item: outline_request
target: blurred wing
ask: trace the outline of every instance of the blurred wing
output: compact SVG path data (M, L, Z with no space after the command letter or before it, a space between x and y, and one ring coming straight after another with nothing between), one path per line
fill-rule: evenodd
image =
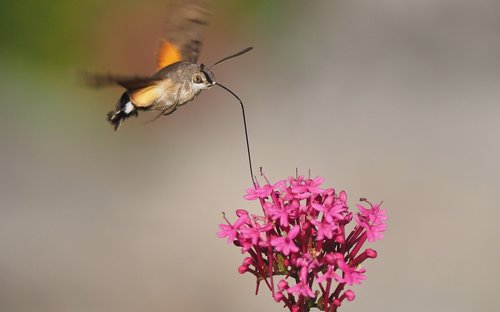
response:
M206 7L205 0L177 0L171 5L167 16L168 20L166 30L166 34L157 51L157 70L179 61L188 61L193 63L197 62L198 57L201 47L201 40L204 27L208 22L209 12Z
M131 76L123 76L107 74L93 74L85 72L82 72L80 76L82 82L86 85L97 88L115 85L117 84L129 90L133 90L146 87L155 84L159 79L149 77Z
M147 78L134 77L132 78L119 78L115 79L115 83L127 89L128 90L135 90L141 88L147 87L155 84L158 80L147 77Z

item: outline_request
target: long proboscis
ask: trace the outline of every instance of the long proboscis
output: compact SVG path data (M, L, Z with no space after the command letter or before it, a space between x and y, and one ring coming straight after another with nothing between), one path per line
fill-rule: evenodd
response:
M252 182L254 186L256 185L253 173L252 163L251 156L249 141L247 126L246 117L243 103L241 99L232 91L228 88L221 84L217 82L216 86L217 85L224 89L235 97L239 102L241 107L243 119L245 135L246 143L248 158L250 173ZM240 51L240 55L242 54Z
M254 48L252 47L247 47L247 48L232 55L225 57L222 59L216 62L212 65L211 64L210 69L223 62L228 60L242 55L252 50Z

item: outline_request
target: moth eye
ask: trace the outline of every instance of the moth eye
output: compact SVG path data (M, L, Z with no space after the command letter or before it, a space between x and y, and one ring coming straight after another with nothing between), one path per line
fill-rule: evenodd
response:
M201 75L197 74L195 76L194 74L192 81L193 79L193 82L197 84L202 83L202 79Z

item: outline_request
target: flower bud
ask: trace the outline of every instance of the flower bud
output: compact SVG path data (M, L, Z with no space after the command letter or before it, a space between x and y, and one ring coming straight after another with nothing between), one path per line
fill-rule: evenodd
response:
M289 286L287 281L283 279L279 281L278 285L278 289L281 291L286 290Z
M244 216L244 215L248 216L248 212L246 210L242 209L237 209L236 211L236 215L239 217Z
M353 301L355 298L355 293L353 291L349 290L345 291L344 294L345 298L349 301Z
M274 300L275 302L279 302L283 299L284 295L280 292L278 292L274 294Z
M246 257L243 262L244 267L245 266L248 266L252 264L253 264L253 258L249 257Z

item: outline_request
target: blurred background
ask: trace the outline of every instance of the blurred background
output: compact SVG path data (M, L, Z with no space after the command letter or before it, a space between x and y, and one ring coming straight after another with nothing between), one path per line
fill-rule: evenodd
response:
M262 166L272 182L298 172L324 176L325 185L347 190L352 208L360 197L383 203L390 217L386 238L371 246L379 252L379 258L366 264L368 280L355 289L357 300L342 307L340 311L498 311L500 267L499 229L500 149L500 2L493 0L269 1L213 0L211 23L205 33L201 61L208 64L250 45L256 50L216 68L217 79L235 91L246 104L251 147L255 168ZM215 87L169 116L144 126L154 114L127 121L117 134L104 120L122 92L119 88L92 90L78 84L73 75L79 68L102 72L149 74L154 71L154 51L168 16L168 2L161 0L130 1L3 0L0 12L0 312L269 311L283 311L264 288L254 297L255 279L250 275L238 275L237 268L243 258L238 250L215 236L224 210L234 221L234 210L241 207L258 213L258 206L241 198L250 185L240 109L232 96Z

